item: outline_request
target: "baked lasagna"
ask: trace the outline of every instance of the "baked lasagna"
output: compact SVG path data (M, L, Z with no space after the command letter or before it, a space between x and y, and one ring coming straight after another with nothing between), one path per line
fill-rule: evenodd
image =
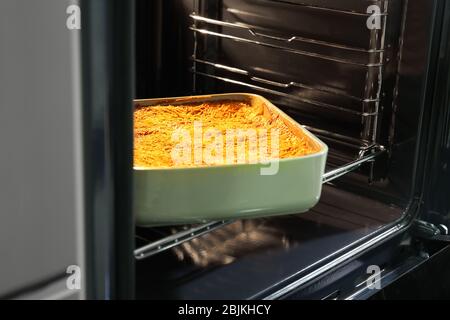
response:
M278 114L274 113L263 104L254 104L238 101L219 101L198 104L139 106L134 110L134 166L142 168L158 168L195 167L247 163L263 163L275 159L283 159L299 157L319 152L319 147L297 127L291 125Z

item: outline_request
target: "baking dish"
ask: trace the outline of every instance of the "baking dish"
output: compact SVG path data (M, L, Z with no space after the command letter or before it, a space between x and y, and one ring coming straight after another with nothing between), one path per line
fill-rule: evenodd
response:
M267 163L232 164L201 167L147 168L134 167L134 208L137 225L142 226L185 224L227 219L244 218L301 213L310 209L319 201L322 187L322 181L328 149L326 145L263 97L254 94L235 93L213 95L155 99L135 100L135 107L144 106L198 104L206 102L231 101L247 102L251 105L262 104L273 114L278 114L286 125L294 131L301 131L319 151L309 155L293 158L271 160ZM264 168L277 167L276 174L263 175Z

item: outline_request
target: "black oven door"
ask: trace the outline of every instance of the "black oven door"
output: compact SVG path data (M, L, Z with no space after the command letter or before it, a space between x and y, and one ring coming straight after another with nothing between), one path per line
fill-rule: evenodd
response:
M428 115L429 121L427 134L424 135L422 144L427 146L424 156L424 161L423 202L424 204L421 216L417 222L415 230L419 237L433 240L450 241L450 199L449 195L450 191L450 82L450 7L449 3L445 2L442 12L441 40L440 45L435 48L438 59L436 65L436 71L431 81L434 81L434 92L432 92L432 104Z

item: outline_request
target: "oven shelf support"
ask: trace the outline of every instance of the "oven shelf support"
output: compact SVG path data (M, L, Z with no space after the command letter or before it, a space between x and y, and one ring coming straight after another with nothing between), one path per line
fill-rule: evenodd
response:
M223 220L221 221L216 221L208 223L176 233L172 235L162 239L155 242L150 243L142 247L135 250L134 253L136 259L141 260L149 257L164 251L200 236L201 236L219 228L220 228L233 222L235 220Z

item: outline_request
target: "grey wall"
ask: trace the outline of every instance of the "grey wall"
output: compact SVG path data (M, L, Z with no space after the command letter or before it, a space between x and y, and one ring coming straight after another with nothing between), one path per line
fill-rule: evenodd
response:
M33 291L51 287L52 282L63 279L67 266L74 264L83 265L82 243L83 239L82 226L83 201L82 196L81 137L79 73L79 31L66 29L66 8L75 1L57 0L0 0L0 9L0 296L12 296L16 294L27 294L31 297Z

